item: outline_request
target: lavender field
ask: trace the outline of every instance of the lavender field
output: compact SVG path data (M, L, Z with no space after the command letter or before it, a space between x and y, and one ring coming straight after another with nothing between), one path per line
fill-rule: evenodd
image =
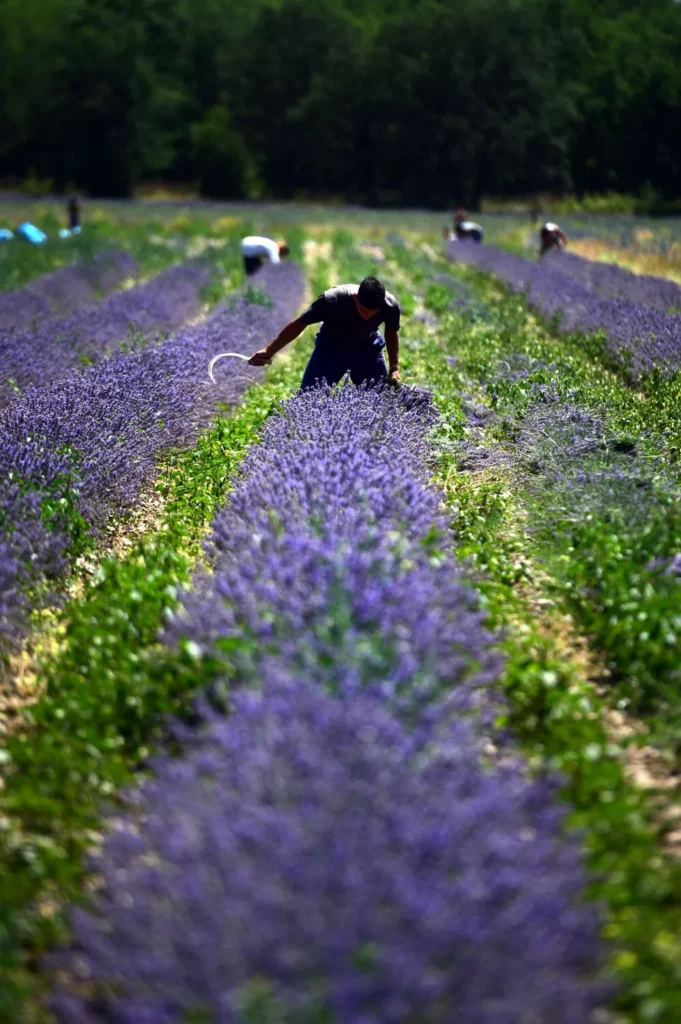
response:
M23 265L0 293L0 965L0 1020L72 1024L614 1024L681 1021L680 641L681 629L681 284L568 252L537 259L521 254L516 226L484 224L497 244L443 243L439 216L250 204L175 208L139 204L100 206L99 246L62 266ZM208 378L210 357L225 350L250 355L326 287L378 275L402 305L401 385L298 388L314 335L310 330L263 370L225 359ZM244 281L237 243L243 234L286 236L292 256Z

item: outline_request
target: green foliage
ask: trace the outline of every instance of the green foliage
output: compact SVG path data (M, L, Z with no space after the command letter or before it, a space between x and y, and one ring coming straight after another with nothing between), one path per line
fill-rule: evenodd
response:
M32 125L34 163L37 173L54 177L61 186L70 180L88 191L106 195L128 195L143 172L153 174L167 169L174 162L179 127L186 114L187 99L182 83L184 64L182 41L183 20L176 5L168 5L159 0L81 0L64 7L56 23L48 18L42 52L34 56L28 43L16 55L15 73L22 83L33 71L34 60L43 60L49 73L43 70L45 93Z
M651 4L624 0L594 4L582 0L568 0L569 19L581 36L581 45L564 55L563 69L581 82L581 94L579 103L581 126L573 141L573 160L580 169L578 188L586 190L613 189L637 194L646 188L677 197L680 153L678 145L668 146L667 139L673 137L681 93L681 80L676 56L681 25L681 12L674 0L655 0Z
M611 191L593 194L588 193L581 196L567 195L551 203L551 211L557 214L567 214L582 213L591 215L624 213L632 215L638 213L638 202L635 196L626 195Z
M218 104L209 109L200 121L192 127L191 133L194 174L199 182L203 194L223 198L258 198L260 190L256 166L240 133L234 129L227 110L223 105Z
M572 522L566 537L570 554L556 574L566 593L567 602L587 632L605 653L611 676L610 682L621 706L629 706L636 714L655 712L660 718L658 732L677 757L681 754L681 698L680 694L679 639L681 632L681 588L674 560L681 548L681 513L677 497L648 490L642 498L648 507L644 510L626 502L597 514L589 514L582 521Z
M427 286L424 298L424 306L428 309L439 315L445 313L451 304L453 294L452 289L448 288L445 284L431 282Z
M87 232L70 239L49 239L44 245L36 246L24 243L0 246L0 290L18 288L27 281L76 260L89 260L104 246L104 238L98 233Z
M588 3L584 0L478 0L390 1L327 0L321 5L305 0L192 0L6 0L0 8L0 173L78 185L95 194L126 195L144 177L161 174L176 182L198 178L205 193L222 197L340 195L376 204L473 205L483 194L516 195L538 190L576 190L581 209L612 209L614 192L635 196L649 211L678 196L681 150L679 138L681 10L672 0ZM581 198L586 191L604 199Z
M249 284L244 291L244 297L249 304L265 306L266 307L272 307L273 303L270 297L263 289L255 287Z
M46 195L54 191L55 184L53 178L41 178L36 175L35 171L32 167L28 176L22 183L22 192L29 196L41 196Z
M54 215L39 208L34 219L38 226L51 233L46 243L39 246L21 243L0 246L0 289L16 289L31 279L73 262L86 262L105 250L118 249L127 250L140 265L140 276L147 277L162 270L181 257L183 252L163 243L172 232L167 226L150 221L144 223L123 225L112 220L101 219L94 223L87 223L81 234L65 239L55 238L59 222ZM238 264L238 253L234 258L234 265Z
M314 296L318 295L332 287L331 270L331 265L328 260L319 259L316 263L313 271L311 275L311 289Z

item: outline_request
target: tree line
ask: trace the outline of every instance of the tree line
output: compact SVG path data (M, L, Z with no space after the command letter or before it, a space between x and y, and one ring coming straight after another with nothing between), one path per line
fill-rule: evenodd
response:
M127 196L141 180L196 181L206 196L239 198L340 197L373 205L406 204L439 207L458 201L475 206L482 195L516 195L548 190L651 192L662 199L678 198L681 167L681 5L672 0L0 0L0 177L35 175L97 195Z

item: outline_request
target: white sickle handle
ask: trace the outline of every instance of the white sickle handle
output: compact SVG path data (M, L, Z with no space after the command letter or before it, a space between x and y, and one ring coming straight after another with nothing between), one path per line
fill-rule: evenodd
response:
M216 382L213 373L213 369L217 361L226 357L234 357L248 362L249 357L237 352L224 352L213 357L210 362L208 368L208 373L211 380L215 385Z

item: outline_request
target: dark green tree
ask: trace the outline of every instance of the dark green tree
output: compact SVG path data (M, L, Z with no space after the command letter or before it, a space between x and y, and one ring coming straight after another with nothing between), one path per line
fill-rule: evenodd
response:
M193 147L193 168L204 195L225 198L258 198L260 187L256 165L242 136L233 126L227 108L221 104L217 104L208 110L200 122L193 126L191 134Z
M382 126L381 143L374 152L373 165L377 190L400 188L403 199L413 203L426 196L436 206L455 199L474 206L483 193L511 193L548 185L565 188L569 183L568 134L575 112L570 85L558 80L554 58L561 41L547 33L543 6L534 3L510 4L504 0L479 0L473 5L461 1L412 10L377 36L371 62L373 84L373 122Z
M585 42L569 70L579 85L580 97L577 126L571 139L571 160L575 182L581 190L612 189L635 192L648 182L668 197L678 196L681 173L681 133L678 128L681 110L681 6L673 0L570 0L570 13Z
M459 200L473 206L484 193L510 194L549 189L645 191L662 199L678 196L681 167L681 3L669 0L372 0L0 0L0 174L22 176L34 169L41 177L76 183L96 194L127 195L142 178L159 175L186 181L197 177L210 194L252 194L257 178L266 194L282 197L300 195L341 196L372 203L444 204Z
M143 174L161 173L173 165L178 128L187 104L182 88L182 21L176 8L162 0L83 0L70 24L58 57L60 66L59 85L50 103L54 117L51 138L52 152L61 177L75 181L90 191L113 196L127 196Z

